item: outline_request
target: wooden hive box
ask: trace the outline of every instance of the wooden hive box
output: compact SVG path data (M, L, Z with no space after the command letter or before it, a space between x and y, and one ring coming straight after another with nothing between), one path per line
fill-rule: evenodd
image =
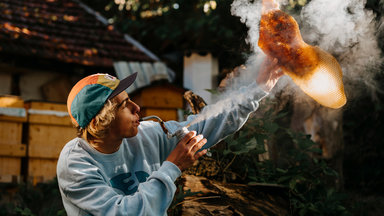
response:
M22 158L26 156L26 145L22 143L22 137L23 123L27 121L26 112L24 108L24 102L20 98L13 96L2 96L0 99L0 182L6 183L15 182L20 182L22 174L21 168L22 164Z
M62 149L67 142L76 137L76 130L72 125L70 118L67 112L67 108L65 104L42 102L29 102L25 104L28 111L28 179L34 184L51 180L56 176L56 167L58 158Z
M149 86L145 87L136 91L129 95L133 101L139 105L141 109L140 115L143 117L151 115L155 115L159 117L164 121L173 120L178 120L178 110L184 108L184 102L183 95L185 91L184 89L175 86L168 83L159 83Z

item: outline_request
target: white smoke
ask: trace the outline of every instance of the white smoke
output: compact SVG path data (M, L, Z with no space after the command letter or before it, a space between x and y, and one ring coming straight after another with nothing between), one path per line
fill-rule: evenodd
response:
M303 8L300 14L290 14L296 19L300 26L300 30L303 38L306 43L317 46L330 53L336 57L342 67L346 91L349 98L357 96L359 92L355 86L362 86L372 92L379 91L376 84L375 79L376 74L380 72L379 67L383 60L381 56L381 52L378 43L377 34L379 26L384 30L384 25L379 25L375 20L375 16L372 11L365 9L366 0L312 0ZM261 14L261 1L239 0L235 0L232 4L231 13L235 16L239 16L241 21L246 24L249 29L247 42L249 42L255 54L259 55L261 52L257 45L259 37L259 25ZM280 5L288 5L289 0L282 0L278 1Z
M360 0L350 0L346 1L340 0L313 0L305 6L301 12L301 18L304 24L301 32L304 39L307 43L319 46L336 57L342 67L346 89L350 97L357 94L355 87L360 84L372 92L379 90L376 85L375 80L375 75L380 72L379 67L382 61L381 52L378 45L377 36L377 24L375 20L375 16L373 12L364 8L366 1Z
M317 46L330 53L339 61L343 71L343 78L348 99L355 97L362 91L355 86L361 86L374 92L378 90L375 80L375 75L380 72L379 67L383 60L381 56L381 52L378 45L377 36L377 30L380 27L384 36L384 24L380 25L376 22L373 12L365 9L366 0L311 0L302 10L300 14L291 14L300 25L300 31L303 38L306 43ZM245 23L249 29L247 41L252 47L254 54L245 62L246 68L241 70L241 76L235 79L234 85L228 87L229 91L214 105L214 108L207 110L203 110L199 119L203 119L217 115L220 110L236 108L227 100L231 100L237 104L242 103L233 91L241 86L247 85L256 78L259 66L264 57L263 53L258 46L259 32L259 26L261 15L261 0L257 1L249 0L235 0L232 4L231 11L232 15L240 17L241 22ZM284 78L280 79L279 84L275 89L286 92L298 89L286 75ZM294 94L296 100L306 100L309 98L300 90ZM288 4L289 0L279 0L279 4L284 6Z
M256 1L252 3L251 1L247 0L236 0L232 3L231 7L231 11L232 15L240 17L240 21L246 24L246 25L249 29L248 33L248 37L246 40L251 46L252 47L254 52L257 53L259 52L259 49L257 45L259 37L259 25L261 14L261 1Z
M255 82L259 67L264 57L264 54L260 54L258 55L253 55L249 57L246 64L248 66L245 68L240 67L238 70L241 75L230 80L231 84L226 87L226 91L222 93L215 98L216 102L210 106L205 107L202 111L197 117L191 124L194 124L206 119L214 117L220 114L225 111L235 110L239 105L243 104L255 95L263 95L262 91L255 85L250 84Z

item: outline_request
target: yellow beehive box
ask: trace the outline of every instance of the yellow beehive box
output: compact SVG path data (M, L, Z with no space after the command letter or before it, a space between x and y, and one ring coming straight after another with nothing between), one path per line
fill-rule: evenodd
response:
M129 95L134 102L140 106L140 114L142 117L151 115L155 115L159 117L164 121L173 120L178 120L178 110L184 108L184 102L183 95L186 90L175 86L168 83L160 83L158 84L154 84L140 89Z
M4 183L14 182L18 182L21 180L22 172L21 168L22 158L26 156L26 145L22 143L23 123L26 122L27 118L26 110L24 108L24 102L19 97L13 96L0 96L0 182L6 182Z
M62 148L65 144L76 136L76 129L73 127L65 104L42 102L27 102L26 106L28 113L28 178L34 183L42 182L52 180L56 175L56 167L58 158Z

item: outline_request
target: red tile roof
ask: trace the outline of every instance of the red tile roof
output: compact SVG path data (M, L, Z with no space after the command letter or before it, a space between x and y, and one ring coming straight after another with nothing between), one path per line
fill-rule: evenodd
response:
M102 23L93 15L87 12L78 4L70 0L0 0L0 52L18 55L38 57L85 65L102 66L112 66L113 62L119 60L128 61L153 62L154 60L130 43L125 40L123 35L115 30L114 31L112 26L107 26Z

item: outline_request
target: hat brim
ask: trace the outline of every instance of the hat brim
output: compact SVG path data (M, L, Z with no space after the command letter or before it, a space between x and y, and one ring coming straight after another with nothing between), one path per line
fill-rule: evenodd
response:
M110 99L121 93L123 91L132 85L136 78L138 72L136 72L131 75L127 77L120 81L119 85L116 88L111 94L108 98L109 99Z

